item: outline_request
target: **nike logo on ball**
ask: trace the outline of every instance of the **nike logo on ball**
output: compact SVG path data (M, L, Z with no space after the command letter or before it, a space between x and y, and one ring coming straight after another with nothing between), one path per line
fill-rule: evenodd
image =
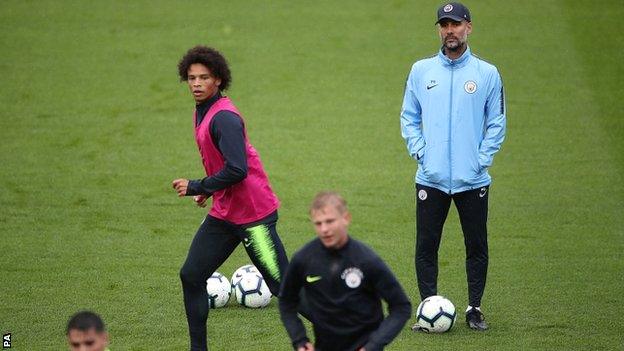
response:
M320 276L315 276L310 275L306 276L306 281L309 283L313 283L318 281L322 279L322 277Z

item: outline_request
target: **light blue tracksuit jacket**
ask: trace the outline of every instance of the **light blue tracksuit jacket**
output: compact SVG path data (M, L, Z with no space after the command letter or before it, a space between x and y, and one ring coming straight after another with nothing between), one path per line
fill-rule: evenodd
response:
M407 80L401 114L401 131L409 153L418 163L415 183L436 188L449 194L461 192L489 185L492 181L487 168L492 165L494 154L499 150L504 139L506 124L506 113L502 81L496 67L471 54L469 47L457 60L451 60L440 51L436 56L418 61L413 65Z

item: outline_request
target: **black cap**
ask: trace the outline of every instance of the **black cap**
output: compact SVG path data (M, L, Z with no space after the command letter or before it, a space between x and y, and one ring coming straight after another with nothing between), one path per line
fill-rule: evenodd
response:
M460 21L464 20L468 22L472 22L471 21L470 13L467 7L460 3L455 2L451 2L441 6L437 11L437 15L438 19L436 23L437 24L443 19L447 18L451 19L455 21Z

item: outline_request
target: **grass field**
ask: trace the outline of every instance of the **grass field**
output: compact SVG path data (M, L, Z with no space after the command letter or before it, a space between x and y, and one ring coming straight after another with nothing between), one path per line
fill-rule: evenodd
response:
M69 316L80 309L93 309L105 317L111 336L111 350L185 350L188 340L178 272L204 211L175 196L169 182L176 177L201 178L202 170L192 134L192 99L177 78L176 64L186 49L199 43L218 47L229 59L235 80L229 94L246 117L250 138L258 150L281 202L279 231L289 254L315 236L306 216L308 203L319 189L336 189L346 195L353 213L352 235L370 244L391 266L416 306L418 299L413 263L415 231L413 177L416 165L407 155L398 127L404 80L413 61L434 54L439 44L433 24L438 1L180 1L0 1L0 332L12 332L14 350L65 350L64 326ZM387 350L624 350L624 134L623 41L619 28L624 9L620 1L467 1L473 15L472 51L498 66L505 83L508 108L508 136L490 171L494 179L490 200L490 269L483 307L492 329L484 333L470 332L462 321L449 333L441 335L414 334L406 327ZM266 310L248 310L231 303L227 308L211 312L208 329L211 350L290 350L274 300ZM462 312L467 302L463 241L455 209L447 220L440 255L440 293L449 297ZM227 275L249 261L240 247L219 271Z

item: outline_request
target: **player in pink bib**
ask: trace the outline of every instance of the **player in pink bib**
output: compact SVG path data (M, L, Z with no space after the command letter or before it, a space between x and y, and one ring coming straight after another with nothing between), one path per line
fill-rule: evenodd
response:
M243 118L229 98L222 95L231 82L230 70L224 57L216 49L198 46L189 50L178 64L180 79L187 82L196 103L194 118L195 137L206 174L205 178L196 180L176 179L172 184L179 196L194 196L195 204L204 207L208 198L212 196L212 207L194 237L185 262L180 272L192 350L207 350L206 324L209 308L205 282L229 256L241 241L253 263L260 271L273 295L278 295L280 282L288 263L286 253L276 230L279 202L272 190L257 152L248 140Z

